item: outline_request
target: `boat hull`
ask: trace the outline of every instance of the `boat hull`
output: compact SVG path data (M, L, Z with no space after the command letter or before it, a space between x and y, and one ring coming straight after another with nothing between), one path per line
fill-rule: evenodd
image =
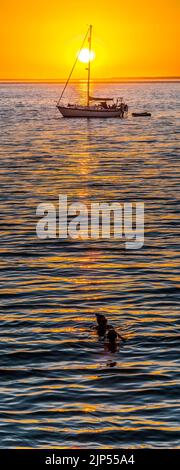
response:
M113 109L115 110L109 109L96 109L84 107L84 109L82 108L75 108L62 106L58 105L57 107L63 117L72 118L114 118L119 117L117 118L122 118L122 111L118 109Z

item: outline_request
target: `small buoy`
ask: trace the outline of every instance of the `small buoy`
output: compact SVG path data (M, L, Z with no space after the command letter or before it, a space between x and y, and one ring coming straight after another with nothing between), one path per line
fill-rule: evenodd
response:
M141 113L132 113L132 116L135 117L151 117L151 113L147 112L143 112Z

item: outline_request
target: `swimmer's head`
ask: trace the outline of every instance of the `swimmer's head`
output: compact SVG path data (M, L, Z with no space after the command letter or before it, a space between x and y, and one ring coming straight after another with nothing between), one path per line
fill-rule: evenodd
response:
M101 314L96 314L96 317L98 325L107 325L107 320L105 316Z

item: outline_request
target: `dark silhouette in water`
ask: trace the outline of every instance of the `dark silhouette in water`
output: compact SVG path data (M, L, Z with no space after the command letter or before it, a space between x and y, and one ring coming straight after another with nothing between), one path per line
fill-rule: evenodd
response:
M106 317L102 314L98 314L97 312L96 317L98 325L100 325L104 323L105 321L107 324L107 320Z
M108 327L108 331L106 335L106 339L107 341L105 343L105 350L110 352L115 353L118 349L119 344L118 339L119 335L116 331L112 325L109 325Z
M109 342L113 343L114 342L118 339L118 334L115 329L111 326L109 326L107 335L106 336Z
M114 342L118 340L118 337L121 341L125 342L125 339L120 335L119 334L112 325L109 325L107 329L108 329L108 332L106 336L109 342Z
M107 331L108 325L108 324L107 320L105 316L101 314L96 314L97 324L97 332L99 337L104 337Z
M96 316L97 322L97 333L100 338L104 336L105 342L105 349L111 352L116 352L118 348L119 342L118 343L118 338L122 340L124 343L125 339L121 336L119 335L112 325L108 325L108 322L106 318L103 314L98 314L97 312Z

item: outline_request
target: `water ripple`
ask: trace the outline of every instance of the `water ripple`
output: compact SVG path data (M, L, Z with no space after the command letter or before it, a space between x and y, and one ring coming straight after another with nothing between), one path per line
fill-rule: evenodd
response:
M177 122L179 84L135 84L93 85L97 94L124 96L130 105L129 119L123 121L117 120L62 120L54 105L61 86L39 85L1 86L0 120L2 127L0 154L1 158L0 178L1 182L1 227L2 247L0 257L1 280L0 349L0 387L1 417L0 430L2 447L151 447L179 447L180 430L178 421L179 403L179 279L178 222L179 170L178 147L179 130ZM128 252L124 248L124 242L109 240L39 240L36 236L36 208L39 203L46 201L58 204L58 194L66 194L71 202L79 199L82 203L143 201L145 205L145 245L141 250ZM105 351L103 342L98 339L93 327L96 312L104 313L127 340L114 354ZM150 110L153 118L139 120L132 118L130 112ZM74 86L73 93L78 93Z

